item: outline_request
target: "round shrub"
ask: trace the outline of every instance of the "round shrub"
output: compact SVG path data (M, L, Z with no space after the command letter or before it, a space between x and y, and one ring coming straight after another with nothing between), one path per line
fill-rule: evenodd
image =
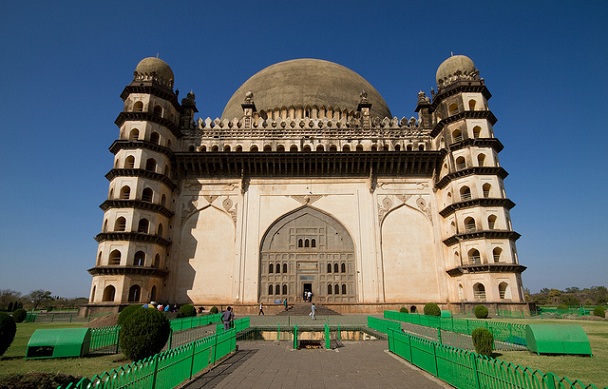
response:
M155 309L141 309L134 312L126 318L125 322L122 326L120 333L120 346L123 353L126 357L134 361L140 360L154 355L160 352L168 340L171 330L169 321L163 313Z
M424 315L431 316L441 316L441 310L439 306L435 303L429 303L424 306Z
M603 306L597 306L593 311L593 315L597 317L605 318L605 310Z
M6 313L0 312L0 356L2 356L9 347L13 341L16 333L16 325L15 321L11 316Z
M217 314L219 311L217 307L216 306L212 306L211 310L210 308L210 313L213 314Z
M484 319L488 317L489 313L488 308L483 305L476 305L474 309L474 314L476 318L480 319Z
M193 317L197 315L196 310L194 306L189 304L185 304L181 306L180 305L177 316L178 318L189 317Z
M21 323L25 320L27 316L27 312L22 308L19 308L15 310L12 315L13 318L16 323Z
M405 307L401 307L399 311L401 313L409 313L408 309Z
M130 315L131 315L135 312L141 309L145 309L140 305L132 305L125 307L119 314L119 315L117 323L119 325L123 325L126 321Z
M492 355L493 347L493 336L491 332L485 328L476 328L472 333L472 338L473 344L477 353L481 355L490 356Z

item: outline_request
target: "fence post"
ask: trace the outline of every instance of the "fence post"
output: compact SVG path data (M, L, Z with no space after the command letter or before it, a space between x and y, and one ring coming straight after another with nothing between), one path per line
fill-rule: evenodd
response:
M442 339L441 328L437 328L437 330L438 340L439 344L443 344L442 341Z
M217 351L217 343L218 335L217 331L214 335L213 355L213 363L215 366Z
M329 349L331 348L330 333L329 325L327 323L324 325L325 339L325 349Z
M281 339L280 324L279 322L277 325L277 340L280 341Z
M298 346L298 329L297 325L294 325L294 336L293 345L293 349L298 349L297 344Z
M192 342L192 347L193 349L191 357L191 364L190 368L189 379L192 379L194 366L194 362L196 353L195 354L196 348L196 342Z
M154 370L153 377L151 385L151 389L155 389L158 371L158 355L160 354L156 354L153 356L154 360Z
M168 350L172 349L172 344L173 336L174 332L172 328L170 328L169 341Z
M545 381L547 389L556 389L557 387L555 382L557 377L552 373L550 372L544 375L543 380Z
M470 356L472 361L472 365L475 381L475 386L477 389L481 389L481 386L479 376L477 361L477 356L474 352L469 354Z
M437 344L434 342L432 342L433 350L433 355L435 370L433 375L438 378L439 378L438 369L437 355L436 350Z
M338 322L337 336L337 340L340 341L341 341L341 332L340 325Z
M120 335L121 327L118 327L116 330L116 345L115 354L118 354L119 352Z

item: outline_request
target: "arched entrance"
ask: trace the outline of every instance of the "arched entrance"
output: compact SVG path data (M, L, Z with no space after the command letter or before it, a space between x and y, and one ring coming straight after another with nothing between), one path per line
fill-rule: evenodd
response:
M262 241L260 255L260 288L259 293L261 302L272 303L281 301L286 298L290 303L303 301L303 293L310 290L313 294L313 301L324 303L356 303L356 273L353 241L346 229L336 220L324 212L306 206L280 217L268 230Z

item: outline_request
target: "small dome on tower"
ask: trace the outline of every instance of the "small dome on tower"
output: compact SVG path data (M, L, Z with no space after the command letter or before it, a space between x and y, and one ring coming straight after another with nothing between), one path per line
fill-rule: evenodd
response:
M140 61L136 67L135 73L144 76L150 76L155 73L158 82L167 86L172 87L174 80L174 74L171 68L167 63L160 59L155 57L147 57Z
M476 75L477 71L474 64L472 60L466 56L462 55L454 55L445 60L439 67L436 73L436 79L438 86L446 81L445 80L458 73L466 75Z

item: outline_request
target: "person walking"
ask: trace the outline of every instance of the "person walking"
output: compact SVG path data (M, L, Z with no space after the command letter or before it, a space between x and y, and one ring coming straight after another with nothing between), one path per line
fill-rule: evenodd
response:
M316 320L315 313L316 315L316 307L314 303L312 303L311 307L311 311L309 315L310 315L312 320Z
M260 303L259 307L259 311L258 315L265 315L263 309L263 303Z

